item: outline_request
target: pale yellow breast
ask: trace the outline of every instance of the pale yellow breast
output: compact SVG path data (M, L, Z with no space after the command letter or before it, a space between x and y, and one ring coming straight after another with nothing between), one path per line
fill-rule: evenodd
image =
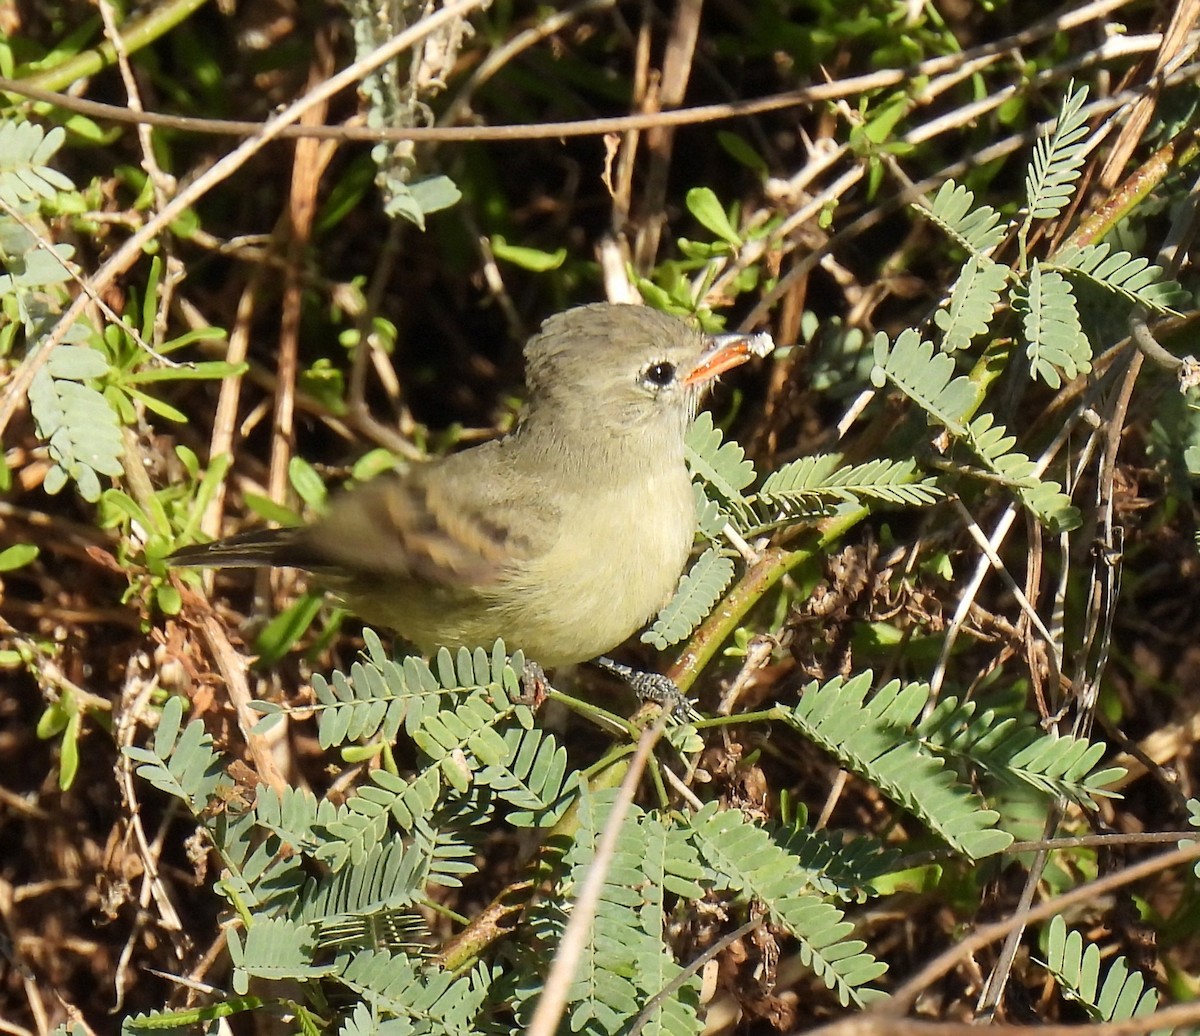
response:
M505 637L514 646L522 646L528 655L547 665L581 661L613 649L653 617L674 592L690 551L695 527L691 487L682 465L677 472L647 476L616 491L591 491L585 504L568 504L559 536L548 552L522 566L496 602L504 614Z

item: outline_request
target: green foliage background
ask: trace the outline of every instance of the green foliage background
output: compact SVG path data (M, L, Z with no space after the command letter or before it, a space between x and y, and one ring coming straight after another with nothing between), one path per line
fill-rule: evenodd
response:
M66 3L0 8L0 412L4 449L0 511L0 880L0 1017L16 1031L246 1025L273 1015L300 1032L473 1032L528 1024L587 876L607 867L564 1009L572 1032L699 1031L707 1016L762 1030L808 1028L838 1011L909 1010L1020 1020L1031 997L1044 1017L1118 1020L1197 1000L1196 875L1185 865L1105 897L1077 890L1157 851L1134 837L1197 826L1189 727L1196 711L1196 428L1194 350L1195 31L1177 11L1135 1L1069 15L1020 2L920 6L887 2L468 4L423 46L365 66L430 14L403 6L191 2L129 9ZM669 672L696 699L696 715L667 731L623 818L615 794L651 708L637 712L595 674L580 672L536 710L519 690L520 644L409 659L290 577L172 573L162 559L180 543L321 511L327 491L510 428L519 405L521 341L547 313L578 302L636 297L714 328L768 329L783 349L728 382L688 435L701 535L677 597L623 658ZM1061 911L912 991L902 984L968 928L1015 911L1022 885ZM286 136L303 96L326 136ZM409 142L380 132L436 125L451 133ZM352 86L314 97L357 60ZM721 964L715 985L699 974L710 946ZM717 940L752 919L732 951ZM139 132L137 108L165 116Z

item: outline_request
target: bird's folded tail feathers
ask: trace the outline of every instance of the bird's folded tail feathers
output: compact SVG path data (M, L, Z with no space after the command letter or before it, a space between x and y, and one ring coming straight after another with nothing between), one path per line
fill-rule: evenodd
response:
M279 567L294 567L308 570L321 567L320 561L305 544L302 537L304 528L275 528L254 530L211 542L182 547L167 557L167 562L173 566L245 568L270 566Z

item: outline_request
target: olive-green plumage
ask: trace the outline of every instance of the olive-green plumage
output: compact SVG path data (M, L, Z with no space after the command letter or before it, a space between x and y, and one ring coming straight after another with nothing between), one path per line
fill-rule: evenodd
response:
M745 346L705 336L674 317L641 307L595 303L550 317L525 347L528 403L515 431L504 437L335 496L327 514L305 528L256 532L178 551L170 560L176 565L289 566L310 570L366 621L390 627L423 649L491 644L498 636L546 666L583 661L610 650L651 618L669 599L685 566L695 531L693 494L684 461L684 431L713 376L747 358Z

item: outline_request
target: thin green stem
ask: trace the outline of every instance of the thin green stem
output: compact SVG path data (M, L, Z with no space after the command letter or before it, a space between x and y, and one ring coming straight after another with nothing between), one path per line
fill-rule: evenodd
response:
M133 54L149 45L178 25L209 0L169 0L163 3L152 4L145 16L131 20L121 36L122 47L127 54ZM116 49L111 40L105 40L99 46L76 55L58 65L18 80L23 85L53 91L64 90L76 81L92 75L115 64L117 60Z
M630 721L592 703L551 688L547 693L546 699L560 704L595 723L610 732L622 733L631 740L636 741L640 733L640 728Z
M782 547L771 547L764 551L757 562L752 565L695 634L672 668L669 676L685 694L728 637L735 631L758 601L788 572L819 555L848 531L871 513L867 507L860 507L829 520L821 530L812 545L793 550Z
M391 745L386 742L382 746L380 757L382 768L390 774L394 776L399 776L399 768L394 755Z
M590 784L595 776L607 770L623 758L632 755L636 748L636 743L631 742L619 745L610 750L600 759L589 767L581 771L582 778Z
M771 722L781 719L785 711L778 707L749 712L715 716L696 721L694 725L699 730L706 730L725 726Z
M431 910L434 913L444 917L465 928L470 924L470 918L454 910L445 904L433 900L425 896L421 901L424 908Z
M651 754L647 761L647 768L654 786L660 809L666 810L670 801L667 789L662 774L662 769L656 755Z

